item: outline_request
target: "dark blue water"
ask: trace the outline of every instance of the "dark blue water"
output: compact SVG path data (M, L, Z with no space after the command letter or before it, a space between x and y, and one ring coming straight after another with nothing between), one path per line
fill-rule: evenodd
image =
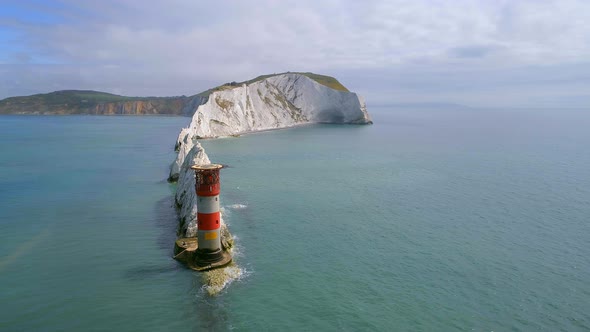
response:
M175 188L164 181L177 131L189 121L182 118L75 117L0 117L0 285L0 330L172 330L466 330L487 331L518 330L573 331L590 329L590 149L590 116L584 112L525 110L521 111L373 108L374 126L312 126L202 142L212 161L230 165L222 171L222 206L238 245L237 263L246 271L245 277L233 283L217 297L207 297L197 273L185 270L169 258L176 228L170 195Z

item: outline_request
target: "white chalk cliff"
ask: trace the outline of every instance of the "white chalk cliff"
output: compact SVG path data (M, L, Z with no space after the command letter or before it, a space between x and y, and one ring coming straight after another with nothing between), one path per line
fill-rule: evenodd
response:
M310 123L329 123L368 124L372 123L363 98L355 93L336 90L321 84L303 74L288 73L273 76L248 84L236 86L225 86L211 93L204 104L198 105L189 126L181 130L176 143L178 155L170 170L170 180L178 180L176 202L180 209L181 224L185 236L196 236L196 203L194 171L190 169L190 165L211 163L197 139L227 136L257 131L289 127Z
M171 168L171 173L175 172L178 182L177 191L175 197L175 202L179 208L179 212L182 232L188 237L194 237L197 233L196 219L197 213L197 199L195 191L195 171L189 168L193 165L204 164L209 164L210 160L200 144L192 139L187 135L181 145L176 159Z
M249 84L213 92L206 103L198 106L190 124L188 128L190 133L197 138L207 138L234 135L248 132L288 127L305 123L355 123L360 124L371 123L363 98L354 93L336 90L321 84L302 74L291 73L277 75Z

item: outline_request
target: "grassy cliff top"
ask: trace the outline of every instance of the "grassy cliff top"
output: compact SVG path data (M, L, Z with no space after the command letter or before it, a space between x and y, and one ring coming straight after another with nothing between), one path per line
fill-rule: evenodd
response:
M27 96L11 97L0 100L0 114L94 114L102 111L98 109L106 104L133 102L149 102L151 106L150 112L160 114L181 114L186 103L190 102L193 96L189 97L182 96L174 97L131 97L89 90L62 90L54 92ZM227 83L200 93L195 96L208 97L212 92L230 89L247 84L251 84L272 77L285 74L298 74L306 76L325 86L335 90L348 92L349 90L333 77L306 72L287 72L275 74L262 75L248 81Z
M250 84L256 82L275 76L286 74L298 74L306 76L311 79L323 85L331 88L335 90L349 92L349 90L341 84L338 80L333 77L311 73L312 72L287 72L283 73L264 75L259 76L251 80L239 83L240 85L245 83Z
M107 93L88 90L63 90L44 94L37 94L29 96L15 97L7 98L0 101L2 105L8 104L15 102L26 104L30 104L43 103L49 105L75 104L82 103L95 104L100 103L125 101L138 99L133 97L128 97Z
M137 100L149 100L156 99L177 98L179 97L131 97L96 91L88 90L62 90L49 93L26 96L10 97L0 101L0 106L4 106L15 103L34 105L40 103L47 105L67 105L86 104L93 105L103 103L132 101ZM217 87L202 92L196 95L203 96L207 96L213 92L232 88L240 86L244 84L251 84L275 76L286 74L300 74L308 77L323 85L339 91L344 91L349 92L349 90L333 77L306 72L286 72L284 73L262 75L246 81L226 83Z
M28 103L42 102L49 105L74 104L82 102L84 103L93 104L142 100L152 100L161 99L180 98L178 97L135 97L123 96L109 93L90 90L62 90L43 94L38 94L27 96L10 97L2 100L0 100L0 104L10 103L16 101L23 103Z
M282 73L278 73L265 75L261 75L253 79L241 82L236 82L226 83L217 87L207 90L198 94L198 95L203 96L209 96L212 92L230 89L246 84L248 85L268 78L280 75L287 74L298 74L306 76L322 85L326 86L335 90L349 92L349 90L333 77L311 73L312 72L286 72Z
M149 102L156 106L165 114L175 114L181 111L182 105L182 101L187 97L131 97L89 90L62 90L49 93L26 96L12 97L0 100L0 114L32 114L36 113L47 114L87 114L92 113L95 108L101 105L131 102Z

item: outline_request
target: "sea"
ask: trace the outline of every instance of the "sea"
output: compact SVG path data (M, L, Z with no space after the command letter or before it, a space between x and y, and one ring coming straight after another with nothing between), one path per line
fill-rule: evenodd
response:
M369 106L374 125L314 125L201 141L212 161L226 165L222 172L222 211L236 242L235 261L242 274L213 297L204 288L202 276L172 259L178 224L173 198L176 186L166 181L177 134L191 119L182 117L78 116L0 116L0 331L588 331L590 325L590 110L532 109L477 109L447 106Z

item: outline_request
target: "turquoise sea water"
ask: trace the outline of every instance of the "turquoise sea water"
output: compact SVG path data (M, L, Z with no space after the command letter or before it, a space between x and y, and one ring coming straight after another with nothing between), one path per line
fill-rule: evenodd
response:
M174 186L165 182L176 134L190 119L157 117L0 117L0 330L176 330L369 330L582 331L590 328L590 115L584 112L523 110L519 111L371 108L375 126L340 126L318 125L202 142L212 161L229 165L222 172L222 206L238 247L236 261L246 274L214 298L201 289L199 274L183 268L170 258L177 225L171 198Z

